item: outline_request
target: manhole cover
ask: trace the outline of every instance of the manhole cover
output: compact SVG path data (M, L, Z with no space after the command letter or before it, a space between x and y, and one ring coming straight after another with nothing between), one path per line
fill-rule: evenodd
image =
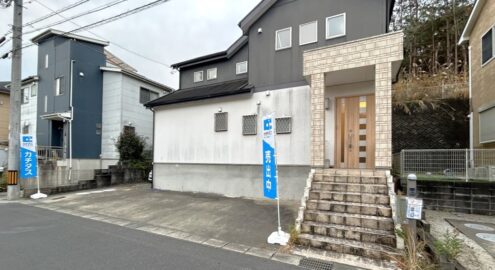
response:
M299 266L306 269L319 270L332 270L333 268L333 264L324 261L307 258L303 258L300 262Z
M485 233L480 233L476 234L477 237L482 239L488 241L495 243L495 234Z
M494 231L495 229L494 229L491 227L485 225L477 224L468 223L463 225L471 229L482 231Z

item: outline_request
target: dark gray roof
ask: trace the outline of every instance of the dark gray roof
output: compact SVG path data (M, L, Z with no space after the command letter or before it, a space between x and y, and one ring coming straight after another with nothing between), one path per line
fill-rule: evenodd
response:
M189 67L212 62L230 59L236 53L246 44L248 43L248 36L242 36L233 43L228 49L224 51L206 55L191 59L171 65L171 67L175 69Z
M249 85L247 79L243 79L241 80L236 80L203 86L184 89L181 89L145 104L145 106L150 108L159 106L186 102L213 98L234 95L245 93L249 93L253 87Z
M0 93L10 94L10 90L5 86L7 85L11 82L7 81L0 81Z
M240 21L238 25L242 30L245 35L247 34L252 25L264 15L278 0L263 0L253 9ZM389 20L392 15L393 8L395 3L395 0L387 0L387 3L390 3L389 12Z

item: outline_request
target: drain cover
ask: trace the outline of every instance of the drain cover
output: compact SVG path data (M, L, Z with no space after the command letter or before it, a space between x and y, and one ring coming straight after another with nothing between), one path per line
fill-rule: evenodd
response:
M471 229L482 231L495 231L493 228L488 226L479 224L468 223L463 225Z
M323 261L314 259L307 258L303 258L300 262L299 267L306 268L304 269L319 270L331 270L333 269L333 265L334 264Z
M477 237L482 239L488 241L495 243L495 234L485 233L480 233L476 234Z

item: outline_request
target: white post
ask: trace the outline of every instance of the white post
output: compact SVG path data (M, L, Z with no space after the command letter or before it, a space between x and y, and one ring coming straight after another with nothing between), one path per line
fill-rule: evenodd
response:
M71 60L70 69L70 77L71 75L70 82L70 111L71 113L69 123L69 174L68 178L69 182L70 183L72 179L72 131L73 111L73 78L74 80L73 72L73 68L75 60Z

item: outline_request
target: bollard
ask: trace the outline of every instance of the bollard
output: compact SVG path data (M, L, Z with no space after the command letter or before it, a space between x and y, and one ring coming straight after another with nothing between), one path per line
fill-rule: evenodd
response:
M416 198L417 196L417 176L414 174L409 174L407 177L407 197L410 198ZM416 239L417 230L416 225L416 220L414 219L408 219L408 222L410 226L411 231L414 236L415 241Z

